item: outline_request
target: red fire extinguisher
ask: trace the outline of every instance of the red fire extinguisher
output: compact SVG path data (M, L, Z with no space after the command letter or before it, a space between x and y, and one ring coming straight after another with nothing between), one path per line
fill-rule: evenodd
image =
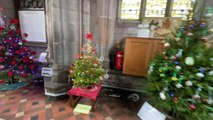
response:
M117 51L116 54L116 64L115 68L118 70L122 70L123 64L124 52L122 51Z

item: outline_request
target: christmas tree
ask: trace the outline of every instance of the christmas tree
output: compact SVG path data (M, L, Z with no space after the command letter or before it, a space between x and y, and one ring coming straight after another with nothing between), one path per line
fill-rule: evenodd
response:
M21 32L19 28L19 20L17 19L11 19L9 22L9 24L7 24L7 20L5 15L2 13L3 11L2 9L0 12L1 17L0 15L0 73L7 73L7 77L10 83L11 82L15 82L10 79L14 80L14 76L18 76L25 77L28 75L38 75L40 74L38 68L39 70L39 63L34 62L33 58L36 53L36 52L31 50L26 46L25 45L27 41L24 39L28 36L26 33L22 35L21 36Z
M148 73L148 77L147 92L150 96L157 108L167 112L172 113L173 117L178 118L189 120L213 120L212 112L213 114L213 98L212 94L213 90L213 50L212 46L208 48L205 44L207 40L206 35L211 33L208 27L207 20L198 18L189 19L190 14L187 20L182 22L182 24L173 35L174 36L164 39L164 46L165 48L163 52L155 57L150 63L150 68Z
M102 67L101 62L103 60L99 60L96 54L95 44L94 46L92 43L92 41L93 37L91 33L87 33L86 39L87 37L87 42L81 49L81 53L76 55L77 60L75 62L71 67L70 74L72 79L75 86L84 87L90 87L94 85L99 83L103 78L104 73L105 75L105 71Z

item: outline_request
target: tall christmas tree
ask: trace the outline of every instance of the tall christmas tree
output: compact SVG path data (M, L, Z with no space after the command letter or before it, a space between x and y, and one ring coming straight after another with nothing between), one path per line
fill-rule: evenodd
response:
M2 12L4 11L2 9L0 12L1 17L0 15L0 73L7 73L7 78L10 80L14 78L14 76L18 76L25 77L28 75L39 75L39 67L38 69L39 63L34 62L33 58L36 53L37 52L33 51L26 46L25 45L27 41L24 39L28 36L26 33L22 35L19 29L19 20L17 19L11 19L8 24L6 17Z
M87 42L81 49L81 53L76 55L77 60L75 62L71 68L70 73L72 79L75 86L84 87L91 87L96 84L98 84L103 78L104 73L105 75L105 71L102 67L102 63L101 65L102 60L97 57L96 53L96 49L94 44L92 44L93 37L91 33L87 33L86 39L87 37Z
M150 63L150 67L148 77L147 92L150 96L157 108L167 112L172 113L173 117L178 118L189 120L213 120L213 95L212 97L213 89L213 47L207 47L205 44L207 40L206 35L211 32L208 26L208 22L204 19L197 18L189 19L189 17L177 30L174 36L164 39L164 46L165 48L163 52L155 57Z

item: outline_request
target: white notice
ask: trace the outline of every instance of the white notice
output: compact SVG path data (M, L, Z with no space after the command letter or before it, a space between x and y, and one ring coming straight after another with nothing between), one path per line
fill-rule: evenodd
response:
M167 117L149 104L150 103L145 102L140 109L137 115L143 120L165 120L166 118Z
M19 11L19 16L21 32L22 34L27 33L28 35L29 36L25 39L28 41L35 42L39 42L46 43L46 38L45 21L45 15L44 11Z
M52 75L52 68L48 68L44 67L43 66L41 75L47 77L53 76Z
M46 52L42 52L39 57L39 62L47 62L46 56L47 58L47 53Z

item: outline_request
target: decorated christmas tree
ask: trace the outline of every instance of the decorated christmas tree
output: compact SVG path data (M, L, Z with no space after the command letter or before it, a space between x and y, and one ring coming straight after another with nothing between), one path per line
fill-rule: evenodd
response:
M165 38L164 43L165 48L163 52L155 57L150 63L150 68L148 73L148 77L147 92L152 100L154 105L159 109L168 113L172 113L172 117L179 118L189 120L213 120L213 98L212 94L213 90L213 48L206 45L207 40L206 35L212 32L208 27L207 20L198 18L191 19L188 17L177 30L172 37Z
M33 59L33 58L36 53L36 52L31 50L26 46L25 45L27 41L24 39L28 36L26 33L22 35L21 34L19 27L19 20L17 19L11 19L8 24L6 17L2 12L2 9L0 12L1 13L0 20L0 68L1 78L3 75L3 73L7 73L7 74L6 78L10 81L8 82L15 82L10 80L14 80L14 76L18 76L25 77L28 75L36 75L40 74L38 69L39 63L35 63Z
M70 74L72 79L75 86L84 87L91 87L96 84L98 84L103 78L104 73L105 75L105 71L102 67L102 63L101 65L102 60L101 60L97 57L96 45L92 44L93 37L91 33L87 33L86 39L87 37L87 43L81 48L81 52L80 54L76 54L76 59L77 59L73 65L71 67Z

